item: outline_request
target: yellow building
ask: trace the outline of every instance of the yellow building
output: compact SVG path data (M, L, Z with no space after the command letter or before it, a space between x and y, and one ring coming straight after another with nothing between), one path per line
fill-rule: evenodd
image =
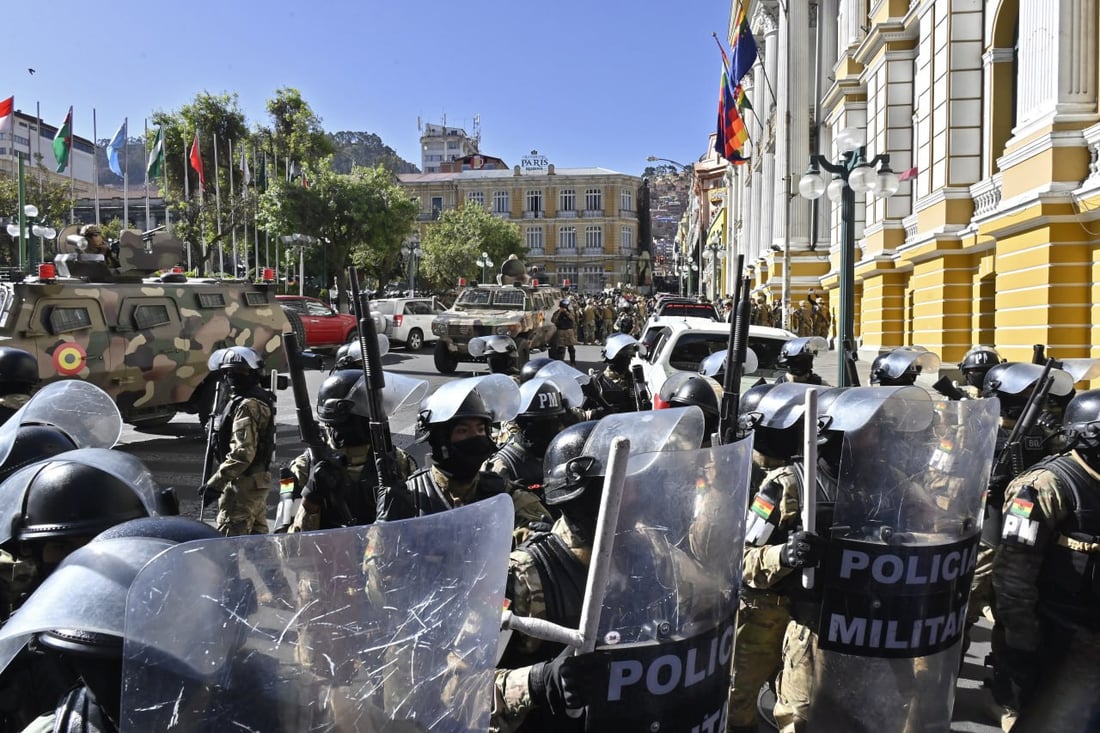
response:
M1100 244L1100 115L1098 91L1100 25L1096 0L818 0L817 4L746 0L747 14L762 58L743 81L756 113L749 121L752 162L733 171L728 200L738 213L730 235L736 249L755 261L762 285L778 294L784 262L789 262L792 301L815 284L824 289L835 310L839 301L840 207L823 197L816 204L797 196L797 185L815 151L839 162L843 141L852 130L865 141L865 160L888 154L890 166L905 179L890 198L855 194L855 330L864 359L896 345L918 344L940 353L948 366L975 343L993 344L1010 360L1030 359L1032 344L1045 344L1054 357L1099 356L1097 248ZM787 73L787 69L810 69L811 73ZM741 4L732 2L731 19Z
M580 292L596 292L623 284L639 285L639 273L647 277L648 255L640 246L639 205L641 178L600 168L558 169L534 151L510 170L467 170L449 173L400 174L397 180L421 202L417 234L422 240L425 230L441 213L470 203L481 205L496 216L517 223L528 252L525 264L539 268L537 276L544 284L575 285Z

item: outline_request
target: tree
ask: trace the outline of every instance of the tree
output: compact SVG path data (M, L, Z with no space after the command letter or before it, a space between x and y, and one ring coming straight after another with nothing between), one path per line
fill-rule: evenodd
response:
M312 110L308 103L303 100L299 89L287 87L276 90L274 98L268 100L266 106L272 120L272 127L265 132L270 133L273 153L277 161L285 161L302 166L307 161L318 161L333 154L335 148L321 126L321 120Z
M477 203L469 203L458 209L444 211L438 221L428 227L422 245L424 251L423 272L438 290L453 287L460 277L480 279L481 272L476 263L482 252L487 252L497 267L513 253L521 259L526 255L518 225L494 216Z
M400 269L400 247L411 232L419 207L383 168L353 168L350 175L332 172L330 159L324 159L316 168L306 166L308 188L300 182L277 181L260 196L259 222L270 231L282 235L298 233L317 237L319 244L305 251L310 272L320 273L324 284L332 283L332 276L352 264L374 279L384 282Z

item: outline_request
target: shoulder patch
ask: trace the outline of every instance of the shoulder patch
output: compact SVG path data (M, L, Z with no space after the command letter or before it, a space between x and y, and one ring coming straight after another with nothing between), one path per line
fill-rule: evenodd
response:
M1039 539L1042 526L1042 513L1036 489L1031 485L1024 485L1007 503L1002 528L1002 540L1007 543L1032 547L1036 545Z
M750 507L751 511L766 520L770 517L775 508L775 504L766 497L758 493L754 499Z

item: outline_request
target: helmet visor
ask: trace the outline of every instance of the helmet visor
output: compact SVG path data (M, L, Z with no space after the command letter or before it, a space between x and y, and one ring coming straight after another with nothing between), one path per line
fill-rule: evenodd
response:
M51 383L39 390L10 418L0 428L0 466L7 460L21 425L36 424L56 427L68 435L78 447L110 448L118 441L122 431L122 418L115 401L105 392L93 384L79 380L64 380Z
M715 352L704 358L700 363L699 373L707 376L714 377L720 373L725 373L728 349L724 349ZM759 360L752 348L746 346L746 353L742 371L742 375L751 375L759 369Z
M821 387L802 383L785 382L776 385L761 398L755 410L761 414L760 425L769 429L781 430L789 428L796 424L803 416L805 409L806 392L822 389Z
M453 418L471 391L476 391L495 422L512 420L518 413L520 398L519 389L514 380L505 375L493 374L485 376L467 378L445 383L421 404L421 409L429 411L429 423L436 424L446 422Z
M873 419L892 419L895 429L910 432L923 429L930 424L932 417L932 397L924 388L912 385L882 387L852 387L841 392L821 416L829 418L825 424L826 429L848 432L858 429Z

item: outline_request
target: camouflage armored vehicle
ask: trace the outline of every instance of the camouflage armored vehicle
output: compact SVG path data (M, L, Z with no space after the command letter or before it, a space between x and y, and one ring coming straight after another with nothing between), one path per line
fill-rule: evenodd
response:
M249 346L264 358L266 370L285 371L282 335L289 327L287 317L274 299L274 283L191 278L173 270L183 258L182 243L166 234L123 233L118 244L118 267L109 267L102 254L86 254L84 239L68 229L60 237L52 274L47 264L37 275L0 283L0 345L22 348L37 357L42 383L75 378L92 382L114 398L125 421L136 424L165 423L178 412L208 414L214 391L206 359L215 349L235 345Z
M521 367L528 359L532 351L547 348L556 331L551 319L563 295L559 288L534 284L527 277L522 264L517 260L509 260L504 266L498 284L479 284L465 289L458 296L453 306L436 317L432 323L432 333L438 337L434 352L435 367L441 374L452 374L459 363L485 361L469 355L468 342L473 337L500 334L509 336L516 342L518 363Z

